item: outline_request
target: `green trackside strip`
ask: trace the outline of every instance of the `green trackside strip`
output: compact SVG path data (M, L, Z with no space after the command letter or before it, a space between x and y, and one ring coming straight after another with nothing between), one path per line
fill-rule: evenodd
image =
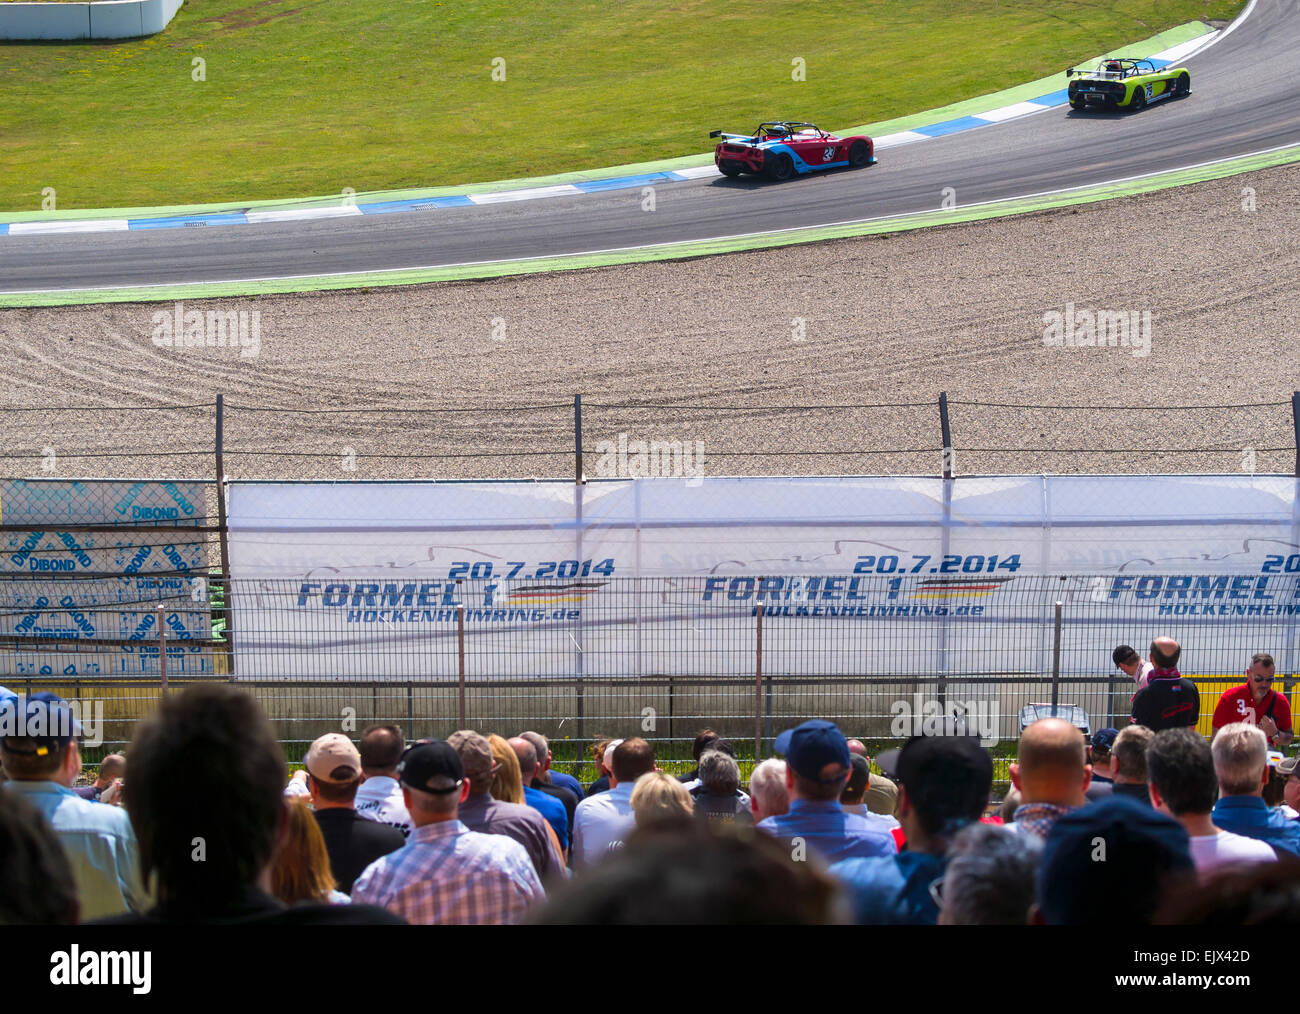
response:
M504 181L358 193L348 199L360 203L434 199L438 197L487 193L575 183L712 165L714 155L710 152L639 163ZM0 222L56 221L177 216L241 211L339 206L345 201L342 193L312 197L134 208L68 209L45 212L0 212ZM1046 78L905 117L838 130L839 135L864 134L879 136L969 115L976 115L1063 89L1067 83L1063 72ZM1088 69L1110 56L1138 52L1158 52L1211 33L1211 26L1196 20L1100 56L1074 64L1078 69ZM702 133L710 127L703 124Z
M488 279L508 276L684 259L913 230L1018 215L1154 192L1283 165L1300 163L1300 144L1185 169L1054 193L845 224L655 246L532 259L335 275L106 289L70 290L34 293L0 294L0 308L38 307L236 297Z

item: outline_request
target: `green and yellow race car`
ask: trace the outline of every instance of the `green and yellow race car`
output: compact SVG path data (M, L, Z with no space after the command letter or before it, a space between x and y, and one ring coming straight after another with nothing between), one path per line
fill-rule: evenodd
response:
M1075 110L1097 109L1138 111L1150 103L1169 98L1181 98L1190 93L1190 75L1184 67L1159 66L1151 59L1111 58L1103 61L1097 69L1088 71L1067 69L1069 105Z

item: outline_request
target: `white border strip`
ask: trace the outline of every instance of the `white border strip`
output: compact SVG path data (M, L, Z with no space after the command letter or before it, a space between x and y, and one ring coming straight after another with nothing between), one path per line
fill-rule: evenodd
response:
M97 219L91 220L57 221L48 222L34 221L30 222L10 223L8 230L10 235L61 233L84 233L126 231L130 228L127 219Z

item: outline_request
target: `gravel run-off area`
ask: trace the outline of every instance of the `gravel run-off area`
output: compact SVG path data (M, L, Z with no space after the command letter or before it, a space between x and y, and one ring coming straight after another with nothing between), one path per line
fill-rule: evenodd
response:
M1295 464L1290 397L1300 385L1300 167L1283 167L1150 195L972 224L709 258L461 283L215 301L215 309L259 313L260 354L243 358L235 348L161 348L153 343L153 314L173 304L127 304L0 311L4 356L0 407L40 410L3 414L2 475L40 475L40 453L53 447L59 476L209 477L213 474L211 407L142 412L115 407L226 402L226 473L238 478L572 477L574 394L582 393L586 473L597 474L600 441L703 441L705 474L936 474L941 466L938 397L949 394L957 473L1291 471ZM1052 318L1073 307L1077 326L1081 311L1122 311L1139 325L1128 347L1060 347L1046 343Z

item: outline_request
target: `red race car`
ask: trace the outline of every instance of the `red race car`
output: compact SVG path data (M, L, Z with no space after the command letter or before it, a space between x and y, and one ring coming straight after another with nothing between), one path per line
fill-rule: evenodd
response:
M729 134L719 130L711 131L710 138L723 138L715 150L715 162L720 172L729 177L735 177L743 173L761 174L772 180L783 181L795 176L826 169L846 167L859 168L876 164L872 139L863 135L842 138L822 130L810 123L787 121L760 124L752 135Z

